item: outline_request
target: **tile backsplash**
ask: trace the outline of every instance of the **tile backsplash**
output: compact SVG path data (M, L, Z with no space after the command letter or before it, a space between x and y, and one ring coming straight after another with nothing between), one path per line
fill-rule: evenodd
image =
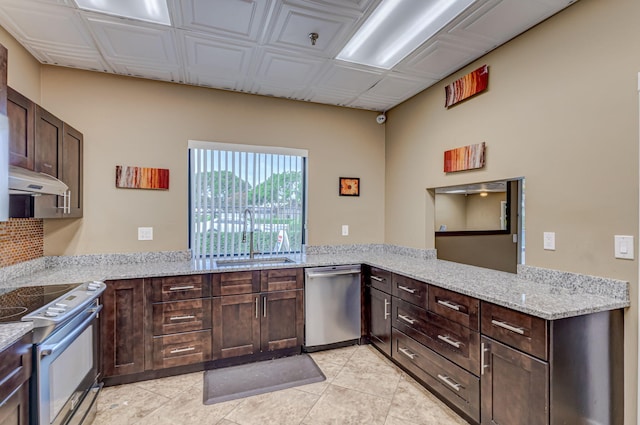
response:
M7 267L22 262L38 258L44 256L43 227L43 219L38 219L27 218L25 219L11 219L6 222L0 222L0 267Z

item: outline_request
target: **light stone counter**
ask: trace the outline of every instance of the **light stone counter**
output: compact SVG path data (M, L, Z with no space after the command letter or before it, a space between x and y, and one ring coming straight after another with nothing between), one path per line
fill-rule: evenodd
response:
M346 264L368 264L464 294L545 319L552 320L626 307L630 305L628 282L617 280L525 266L520 266L518 275L435 259L435 250L417 250L385 245L363 245L343 247L307 247L307 254L292 258L297 262L280 265L263 265L236 267L216 267L214 262L190 260L188 251L163 253L104 255L92 255L73 257L48 257L34 262L31 270L28 264L21 265L18 272L11 268L0 269L0 293L6 292L15 287L80 282L95 280L108 280L236 271L263 268L311 267ZM3 331L10 324L0 326L0 336ZM0 338L0 349L7 347ZM22 335L30 330L25 328Z

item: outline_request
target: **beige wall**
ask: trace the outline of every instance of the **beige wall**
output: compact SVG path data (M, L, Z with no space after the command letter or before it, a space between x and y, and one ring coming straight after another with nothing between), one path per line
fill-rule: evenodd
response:
M4 45L8 50L8 84L13 88L38 104L40 100L41 92L40 68L41 69L40 63L9 34L4 28L0 27L0 44Z
M45 220L45 255L173 250L188 249L188 178L187 143L189 139L219 142L291 147L309 150L308 244L382 243L384 233L384 127L376 124L374 112L363 111L158 82L57 67L45 66L42 71L43 90L42 105L84 133L84 218L80 220ZM165 168L170 169L170 190L152 191L116 189L114 183L116 164ZM353 198L337 196L339 176L356 176L361 178L361 197ZM137 241L138 226L154 227L154 241ZM340 232L342 223L350 225L350 235L344 238Z
M613 258L613 236L618 234L638 236L638 73L640 66L640 33L637 23L640 12L638 0L581 0L561 13L389 112L386 127L386 242L421 248L433 248L433 205L424 188L456 185L524 176L526 180L526 263L530 265L622 279L630 281L633 306L625 313L625 424L636 424L638 263ZM483 64L490 65L489 91L447 110L444 106L444 86ZM482 170L444 175L442 157L445 150L479 142L487 142L486 165ZM544 230L556 232L556 251L545 251L542 246ZM401 202L404 208L393 208Z

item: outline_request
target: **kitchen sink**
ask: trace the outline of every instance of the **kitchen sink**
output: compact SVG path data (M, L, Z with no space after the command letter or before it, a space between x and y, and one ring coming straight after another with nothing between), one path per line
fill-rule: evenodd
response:
M285 257L267 257L263 258L252 258L254 259L246 258L231 259L221 260L216 260L216 267L235 267L242 266L265 265L278 265L290 263L295 263L295 261L289 258Z

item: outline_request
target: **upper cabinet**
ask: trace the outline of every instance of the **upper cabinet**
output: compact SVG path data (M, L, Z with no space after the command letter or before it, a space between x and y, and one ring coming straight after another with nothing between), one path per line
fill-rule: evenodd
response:
M35 103L13 89L9 87L7 94L7 111L9 118L9 164L34 171L35 111Z
M15 166L47 174L57 178L65 183L70 188L66 196L45 195L36 197L25 195L13 196L11 211L19 211L18 217L29 216L39 218L78 218L83 216L83 134L13 89L9 88L7 109L9 120L9 163ZM20 208L12 208L19 202Z

